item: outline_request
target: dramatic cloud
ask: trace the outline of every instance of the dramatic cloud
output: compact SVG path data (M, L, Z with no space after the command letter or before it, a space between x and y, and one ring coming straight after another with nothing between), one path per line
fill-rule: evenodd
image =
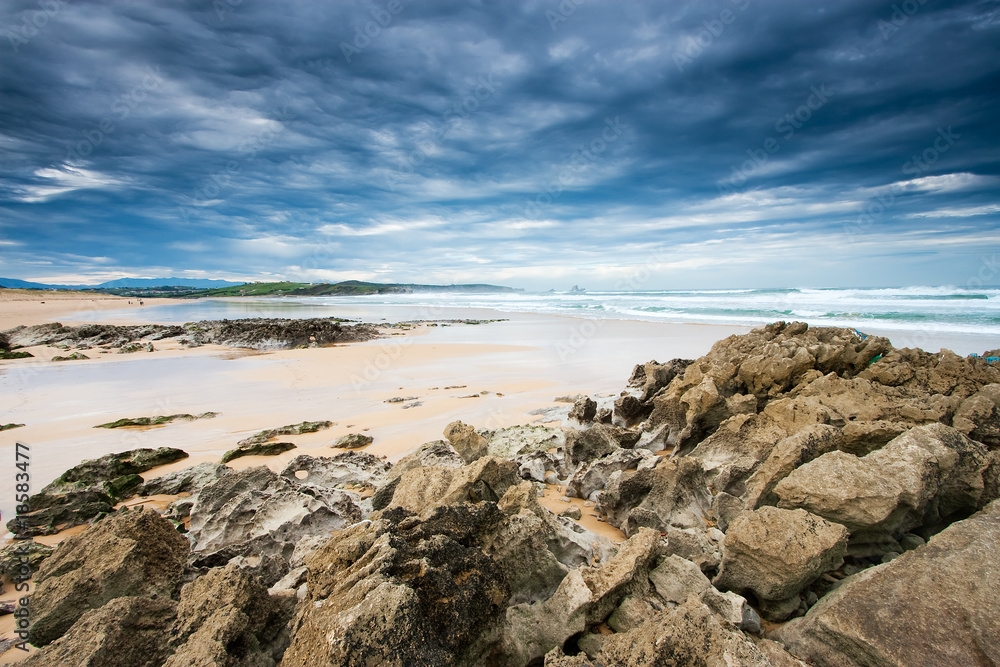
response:
M600 3L572 0L513 3L395 0L352 2L229 0L137 3L15 0L0 7L4 67L0 83L0 276L62 283L71 276L93 282L126 275L321 280L354 278L428 282L500 282L527 288L610 287L642 269L646 287L964 284L970 271L1000 248L1000 7L997 0L805 3L765 0Z

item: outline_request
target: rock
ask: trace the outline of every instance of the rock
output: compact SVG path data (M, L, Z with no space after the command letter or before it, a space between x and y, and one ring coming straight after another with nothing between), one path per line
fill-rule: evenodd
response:
M566 450L568 461L572 465L589 462L608 455L621 447L612 427L602 424L597 424L583 431L571 431L566 434Z
M588 499L593 492L604 488L612 473L636 467L647 458L656 458L645 450L618 449L608 455L580 468L570 479L567 485L566 496Z
M665 530L666 542L665 555L677 555L697 565L702 572L714 574L721 561L720 544L709 538L705 532L694 529L682 529L669 526Z
M59 362L79 360L87 360L91 358L79 352L74 352L69 355L65 356L57 355L52 357L51 361L55 362Z
M840 566L847 549L848 529L801 510L787 510L766 506L754 511L743 513L734 520L725 536L722 561L719 573L713 583L719 588L740 593L751 592L759 599L774 601L787 599L797 594L821 575Z
M655 569L650 571L649 578L659 596L667 603L680 604L690 596L700 597L704 592L712 587L711 583L696 564L686 559L676 555L670 555L660 560Z
M1000 545L1000 503L994 501L986 509L963 521L955 523L930 539L926 545L844 580L838 588L824 597L802 619L795 619L773 633L797 658L825 665L904 665L911 667L950 665L1000 665L1000 609L996 592L1000 587L1000 571L993 565Z
M196 665L234 667L245 665L276 665L276 657L270 654L267 644L277 636L281 624L276 623L279 611L259 578L249 571L231 564L223 568L214 569L185 586L181 591L174 634L182 638L175 652L163 663L163 667L187 667Z
M666 387L677 375L682 374L693 361L684 359L673 359L663 364L653 361L640 365L636 365L628 382L629 387L639 390L638 400L642 403L647 403L660 391Z
M732 592L720 592L713 587L709 587L702 592L700 596L701 601L717 615L731 625L744 631L756 635L761 634L761 617L745 598Z
M845 452L859 456L864 456L882 447L896 437L913 426L904 422L898 422L879 420L877 421L851 421L845 424L842 430L842 441L837 448Z
M620 604L625 597L632 595L644 595L649 589L648 573L662 552L660 536L653 530L642 530L620 546L618 553L610 560L595 569L583 568L573 570L563 579L555 593L548 599L532 604L515 604L507 609L503 637L488 660L484 660L482 664L524 665L541 658L554 648L563 646L571 636L583 633L587 627L605 620Z
M168 495L177 495L183 493L195 493L208 484L232 471L227 466L210 462L206 462L191 467L176 471L160 477L153 478L145 482L137 491L137 495L148 496L161 494Z
M703 470L699 462L691 458L683 457L662 462L657 468L640 470L632 474L619 472L612 474L604 490L600 493L596 508L598 512L607 516L608 522L617 527L628 527L630 535L635 526L652 527L661 532L668 526L684 528L704 528L712 501ZM631 517L633 526L628 526ZM650 519L655 525L649 526Z
M291 460L280 473L281 476L298 483L327 488L335 488L348 485L373 488L391 468L389 464L374 455L362 452L348 451L332 457L314 457L306 455L300 455Z
M399 507L415 514L421 514L429 509L448 504L464 502L498 501L510 486L518 484L517 466L513 461L488 457L484 457L469 465L459 468L432 466L417 468L406 471L400 478L387 509Z
M461 467L465 464L464 460L454 449L450 444L442 440L437 440L421 445L418 449L399 460L386 474L386 480L390 481L399 478L406 472L415 468L432 466L437 467Z
M478 431L488 442L488 455L500 458L513 458L518 455L530 453L536 451L547 451L565 446L566 437L562 429L535 425L520 425L494 430L483 429Z
M287 562L297 542L307 536L339 530L362 520L364 516L354 497L343 491L294 482L261 466L232 472L203 488L198 495L192 508L189 535L192 547L192 564L199 566L221 566L235 556L280 556Z
M1000 384L990 384L985 386L974 395L964 400L956 410L953 422L953 426L961 432L973 439L983 443L992 449L1000 448Z
M36 588L31 598L32 614L32 643L42 647L63 635L86 611L97 608L115 598L138 595L170 597L177 587L189 549L187 540L173 529L173 525L150 509L140 508L135 510L118 512L98 523L85 532L67 538L43 564L36 577Z
M54 665L99 665L103 667L161 667L169 653L170 629L175 620L177 604L167 597L152 598L135 596L125 596L112 599L98 609L91 609L82 614L66 634L19 663L25 667L48 667ZM37 643L34 632L32 632L32 643Z
M888 339L870 336L862 340L850 329L810 328L802 323L787 324L778 322L739 336L732 336L716 343L708 354L692 363L653 399L654 409L646 423L650 438L683 451L689 449L711 434L727 419L755 408L747 398L732 399L738 395L754 397L754 403L763 404L816 377L816 372L850 378L866 370L871 359L892 349Z
M424 519L406 518L397 523L385 519L337 533L308 560L308 596L299 603L291 627L291 643L282 660L282 667L317 667L325 665L406 664L420 665L479 664L480 639L502 619L510 592L500 564L482 548L482 541L505 517L492 502L438 507Z
M631 395L626 395L614 400L613 417L614 422L626 427L631 426L647 417L652 410L652 405L644 404L637 398Z
M587 655L581 655L567 656L558 646L544 656L544 667L596 667L595 663L591 662Z
M373 443L373 437L359 433L351 433L337 439L331 447L349 449L360 449Z
M716 519L717 525L720 530L724 532L728 529L729 524L745 509L743 501L725 492L720 492L713 498L712 503L711 510Z
M775 491L780 498L779 506L787 508L800 507L829 520L845 525L849 530L884 533L903 532L925 524L940 524L950 517L974 511L982 506L985 487L983 476L989 465L988 451L983 445L942 424L930 424L906 432L881 449L860 458L838 451L828 453L798 468L776 486ZM830 479L838 479L838 484L829 484Z
M221 459L222 463L226 463L240 457L253 455L260 456L274 456L296 448L295 444L288 442L262 442L264 443L246 444L225 452Z
M460 421L456 421L449 424L444 431L444 435L458 454L462 457L465 463L471 463L488 454L488 441L471 426Z
M48 558L54 551L53 547L30 540L21 540L12 543L0 550L0 575L4 575L11 579L18 578L27 578L37 571L44 560Z
M238 442L237 444L242 447L264 443L272 439L282 435L297 435L315 432L329 428L334 424L329 421L318 421L314 422L304 421L298 424L293 424L271 429L262 430L253 435Z
M124 418L95 426L94 428L101 428L112 429L136 426L154 426L166 424L176 421L192 421L202 419L209 419L218 416L218 413L212 412L206 412L198 415L194 415L185 413L181 414L164 415L152 417Z
M558 484L559 475L567 472L563 457L556 453L537 451L517 456L514 460L519 465L519 474L522 479L528 479L536 481L549 483L548 479L550 475L554 475L556 479L552 484Z
M256 349L289 349L301 346L324 345L369 340L382 337L375 326L366 324L346 325L328 318L289 319L271 318L245 318L233 320L202 321L185 325L185 330L198 343L212 343L234 347Z
M565 517L574 520L579 521L582 517L582 511L577 505L572 505L558 514L561 517Z
M592 399L588 397L582 397L575 402L568 415L570 419L573 419L580 423L588 423L593 421L596 415L597 409L597 403Z
M779 499L773 492L775 486L795 469L825 453L838 449L843 441L843 433L840 429L824 424L816 424L807 427L777 443L766 459L745 483L744 506L749 509L755 509L763 505L775 505Z
M724 622L697 598L691 598L676 608L654 616L634 630L609 636L603 643L601 656L602 664L636 667L658 667L662 665L738 665L742 667L772 667L762 652L739 630Z

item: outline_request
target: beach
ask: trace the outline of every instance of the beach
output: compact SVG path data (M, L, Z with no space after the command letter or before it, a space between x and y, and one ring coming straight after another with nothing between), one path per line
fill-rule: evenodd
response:
M736 603L738 631L780 633L791 616L803 616L833 582L893 557L898 541L918 546L936 529L922 516L869 546L863 530L849 553L845 529L817 553L835 554L817 570L834 573L785 599L720 598L705 576L723 576L723 532L740 517L797 522L799 515L773 507L773 480L754 492L758 474L790 475L785 444L821 439L854 455L892 447L912 429L946 448L965 433L993 443L991 406L999 373L989 360L894 349L888 339L852 329L812 329L803 324L751 326L589 318L448 305L208 301L149 301L132 309L120 300L52 299L5 300L0 320L6 329L20 323L96 324L57 343L15 346L34 356L0 364L0 399L8 406L3 423L24 425L0 431L1 456L29 455L31 494L83 461L139 450L169 457L142 467L134 484L176 479L196 467L219 476L216 484L113 496L106 517L88 527L86 500L55 489L45 502L66 503L67 519L33 533L36 545L54 546L139 521L156 521L169 541L177 541L175 525L189 534L176 545L179 568L251 572L272 587L272 598L310 594L301 583L308 567L293 564L300 540L312 551L368 528L391 532L458 513L460 530L467 530L510 569L521 565L490 533L499 525L528 541L547 535L530 553L550 554L528 568L538 576L558 558L559 578L572 566L601 578L640 551L644 566L695 568L703 602L716 610ZM997 492L984 445L964 439L974 458L977 493L968 510L981 509ZM302 634L285 655L294 664L311 664L316 643ZM604 611L592 633L623 633L631 626ZM234 311L259 320L202 320L181 330L177 322ZM14 488L7 477L0 502L5 521L14 514ZM110 421L174 416L160 424L104 428ZM509 660L522 665L538 648L514 643ZM822 474L799 503L827 493L829 475ZM281 451L232 456L269 428L255 442ZM0 636L11 636L17 620L10 614L0 617ZM219 341L222 330L239 340L255 340L256 349ZM28 654L13 648L0 657L0 665L20 661ZM348 483L322 480L334 470L350 470ZM347 435L372 439L357 450L341 441ZM3 603L17 600L12 581L5 577ZM833 508L830 515L853 528L852 517ZM125 480L113 467L94 479ZM121 333L116 344L82 343ZM243 530L258 531L255 542L240 542ZM325 319L266 320L281 314ZM328 333L352 342L318 343ZM739 574L729 574L732 589L743 590ZM353 322L330 327L329 317L346 317ZM767 548L786 549L784 536ZM486 522L476 513L500 512ZM234 547L253 555L232 557ZM786 642L806 641L792 632ZM195 509L184 502L197 493Z

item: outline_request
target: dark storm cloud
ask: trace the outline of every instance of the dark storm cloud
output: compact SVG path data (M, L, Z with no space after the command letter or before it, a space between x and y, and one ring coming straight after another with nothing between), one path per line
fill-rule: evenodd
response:
M801 283L821 284L961 282L966 261L998 246L1000 2L842 2L817 5L755 0L673 3L306 2L74 3L53 1L4 5L0 184L0 274L29 278L195 273L247 277L491 280L529 286L582 274L610 282L654 256L661 280L723 285L788 280L767 266L800 262Z

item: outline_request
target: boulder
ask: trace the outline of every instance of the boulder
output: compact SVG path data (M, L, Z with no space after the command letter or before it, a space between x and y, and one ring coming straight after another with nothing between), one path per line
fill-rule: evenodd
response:
M49 667L55 665L91 665L105 667L161 667L169 653L170 629L176 618L177 604L168 597L151 598L135 596L115 597L99 608L85 611L65 634L18 664L28 667ZM38 642L33 629L32 642Z
M881 448L893 439L912 427L912 424L895 421L879 420L875 421L849 421L842 428L842 440L837 449L858 456L863 456Z
M890 561L845 579L838 588L821 599L803 618L795 619L773 633L796 657L820 665L936 667L943 665L986 666L1000 664L1000 596L1000 571L994 565L1000 545L1000 502L992 502L986 509L945 529L925 544Z
M644 404L651 400L657 393L669 385L674 378L685 371L693 361L675 358L663 364L653 361L635 366L628 382L630 388L638 390L638 400Z
M503 458L513 458L518 455L538 451L547 451L563 447L566 441L565 432L560 428L551 428L539 425L520 425L494 430L483 429L478 431L488 442L488 455Z
M659 458L642 449L633 450L627 449L617 449L612 453L580 468L570 479L567 485L566 495L570 497L588 498L596 491L603 489L612 473L634 468L648 461L648 467L654 467Z
M710 576L716 572L721 561L721 541L716 541L711 538L706 531L695 529L682 529L671 526L667 526L664 532L666 539L665 555L676 555L690 561L699 567L702 571Z
M758 599L772 601L783 600L796 595L823 574L840 566L846 553L848 536L847 529L802 510L787 510L766 506L751 512L745 512L735 519L730 526L723 543L723 557L719 573L713 583L719 588L740 593L752 592Z
M567 475L567 471L564 458L560 453L542 452L538 451L520 455L514 458L519 467L519 474L522 479L548 483L549 474L554 474L558 477Z
M783 439L774 446L767 458L745 483L744 503L746 508L755 509L763 505L775 505L779 499L773 492L774 487L795 469L825 453L839 449L844 439L842 430L825 424L816 424L807 427L793 435Z
M533 604L514 604L507 609L502 638L484 664L513 665L524 665L541 658L554 648L563 646L570 637L583 633L587 627L604 621L621 604L622 600L631 595L642 596L649 592L649 572L663 551L659 533L644 529L622 544L617 554L598 568L582 567L571 571L562 581L554 594L547 599Z
M258 443L245 444L224 453L221 459L222 463L226 463L240 457L249 456L276 456L292 449L296 448L296 444L288 442L262 442Z
M138 473L188 457L186 453L178 449L164 447L157 449L142 448L84 461L70 469L29 499L28 504L32 512L20 515L8 523L8 530L21 537L53 534L65 529L84 524L97 517L112 512L116 503L133 495L144 482Z
M449 424L444 431L444 435L458 454L462 457L465 463L471 463L488 454L488 441L471 426L460 421L456 421Z
M613 427L603 424L597 424L583 431L571 431L566 434L566 442L565 449L570 466L592 461L610 454L622 446Z
M690 665L694 666L735 665L742 667L773 667L768 659L744 633L723 620L698 599L692 597L674 609L655 615L640 626L628 632L612 635L603 642L600 662L607 665L627 665L631 667L659 667L663 665Z
M177 495L183 493L194 494L208 484L231 472L231 469L227 466L210 462L206 462L194 466L173 472L163 476L150 479L143 484L137 491L137 495L148 496L161 494L168 495Z
M699 597L706 591L712 587L711 583L698 566L686 559L676 555L671 555L662 558L654 569L650 571L649 578L654 587L656 592L665 602L676 605L680 604L692 595Z
M582 397L575 402L569 413L568 417L582 424L592 422L596 416L597 410L597 403L589 397Z
M475 502L488 501L496 503L511 486L520 483L517 466L513 461L491 457L484 457L469 465L459 468L436 466L428 466L407 470L400 478L387 509L398 507L418 515L437 506L470 501Z
M642 403L637 397L627 394L615 400L613 411L613 422L626 427L631 426L647 417L652 410L652 405Z
M298 483L260 466L232 472L203 488L196 498L190 514L191 518L188 536L192 546L192 564L199 566L221 566L235 556L257 556L276 555L287 561L299 540L310 535L331 533L364 519L356 497L345 491Z
M967 398L961 403L955 413L952 426L971 438L985 444L992 449L1000 448L1000 384L991 384L985 386L974 395Z
M282 435L298 435L315 432L321 430L330 428L334 423L324 420L312 422L306 421L298 423L270 429L266 429L258 432L253 435L241 440L237 444L240 446L247 446L261 444Z
M388 517L401 519L397 522L383 518L370 525L357 526L338 533L308 559L308 594L298 605L291 626L291 643L282 660L282 667L358 666L382 664L445 665L482 664L477 654L481 640L502 618L511 591L499 563L484 550L482 539L504 522L504 515L493 502L439 507L420 520L399 509L388 512Z
M406 472L415 468L431 466L438 467L461 467L465 465L465 461L448 442L441 440L426 443L401 459L386 473L386 480L390 481L399 478Z
M354 449L358 449L366 447L373 443L373 437L362 433L351 433L337 439L331 446L335 448Z
M54 548L31 540L25 541L15 541L7 546L0 550L0 575L4 575L11 579L27 577L37 571L43 561L53 554Z
M988 452L984 445L970 439L951 427L936 423L909 430L882 448L861 458L838 451L828 453L798 468L775 487L782 508L801 508L847 527L852 532L883 533L904 532L926 524L938 525L955 516L971 513L984 505L984 475L989 465Z
M60 637L88 610L99 608L108 601L125 596L161 596L169 598L177 588L189 549L188 541L176 531L171 523L150 509L140 508L136 510L118 512L99 522L83 533L68 537L44 563L35 578L36 586L31 598L32 616L32 643L42 647Z
M231 564L225 567L212 570L182 588L177 611L177 622L173 630L177 647L174 653L163 663L163 667L183 667L198 666L211 667L274 666L280 658L280 646L277 656L271 654L269 643L276 637L287 618L281 619L279 609L258 577L248 570Z
M303 484L327 488L334 488L341 486L374 487L390 469L390 465L374 455L362 452L348 451L332 457L314 457L306 455L300 455L291 460L279 474L288 479Z
M595 509L606 516L609 523L617 527L629 527L628 535L638 527L651 527L662 533L667 526L683 528L705 528L712 501L704 471L698 461L687 457L664 461L655 468L638 470L634 473L616 472L611 475L605 488L600 494Z

